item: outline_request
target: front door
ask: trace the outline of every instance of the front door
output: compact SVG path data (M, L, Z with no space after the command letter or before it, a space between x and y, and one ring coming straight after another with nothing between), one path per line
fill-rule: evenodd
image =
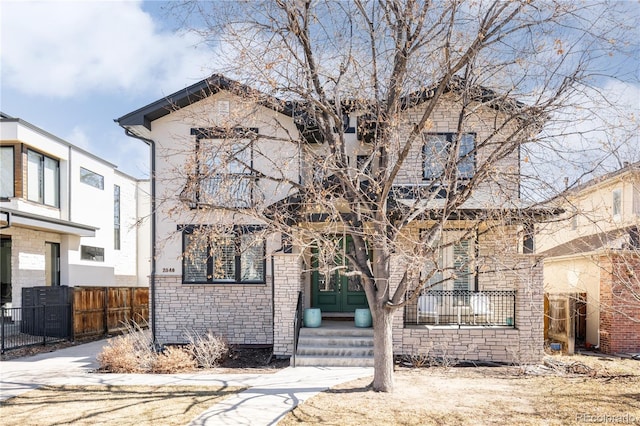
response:
M349 245L352 244L350 237L341 237L336 240L338 252L334 260L334 265L330 265L331 272L325 274L318 270L319 263L317 253L317 249L314 249L313 256L313 264L314 270L312 274L312 306L320 309L324 312L354 312L356 308L367 308L368 306L365 293L362 285L360 276L348 274L352 269L344 256L340 254L343 249L349 249ZM346 242L347 246L343 246Z

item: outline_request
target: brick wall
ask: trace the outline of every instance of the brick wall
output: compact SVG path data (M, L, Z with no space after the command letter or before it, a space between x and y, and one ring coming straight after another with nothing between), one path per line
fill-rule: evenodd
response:
M638 298L640 294L640 256L636 253L627 252L622 254L612 253L600 257L601 274L600 289L600 349L606 353L640 353L640 302Z
M248 345L257 344L273 344L271 277L267 275L267 284L260 285L212 284L201 285L181 284L181 276L157 276L155 280L156 286L156 337L161 344L186 342L185 332L190 331L206 332L210 330L214 333L225 337L230 344Z

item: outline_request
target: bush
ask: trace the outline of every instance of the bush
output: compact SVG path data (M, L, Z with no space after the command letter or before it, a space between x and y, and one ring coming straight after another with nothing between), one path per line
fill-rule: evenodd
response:
M152 368L152 373L169 374L193 370L197 365L192 355L185 350L185 348L175 347L166 347L164 351L156 355Z
M227 343L222 337L214 335L210 330L203 335L196 331L187 331L185 334L189 343L186 347L187 352L196 360L198 366L204 368L213 368L218 366L228 355L229 351L229 347Z
M188 371L197 367L208 368L217 367L227 356L229 352L229 347L224 339L209 332L202 334L196 331L185 333L189 343L186 347L167 347L161 352L157 352L149 332L144 330L135 321L124 325L129 333L110 339L97 358L101 370L116 373L162 373L167 374Z
M101 370L109 371L115 373L142 373L150 371L155 361L156 354L153 349L153 344L148 332L142 331L137 324L126 326L130 333L109 339L108 344L97 357Z

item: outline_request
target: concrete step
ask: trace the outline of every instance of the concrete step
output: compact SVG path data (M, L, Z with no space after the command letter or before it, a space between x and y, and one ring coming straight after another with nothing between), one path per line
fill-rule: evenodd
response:
M319 328L301 328L297 347L296 366L373 366L373 328L356 328L352 322L342 321L327 321Z
M332 336L300 335L298 342L298 346L325 347L329 346L336 347L373 347L373 336Z
M313 328L308 328L304 327L300 329L300 336L343 336L360 337L358 336L367 337L373 337L373 328L358 328L354 327L336 328L323 327Z
M305 355L296 355L296 366L315 366L354 367L372 367L374 364L373 356L369 357L337 357Z
M326 357L373 357L373 347L366 347L358 348L352 347L348 348L342 347L331 347L309 346L305 346L301 347L299 345L297 353L300 355L321 356Z

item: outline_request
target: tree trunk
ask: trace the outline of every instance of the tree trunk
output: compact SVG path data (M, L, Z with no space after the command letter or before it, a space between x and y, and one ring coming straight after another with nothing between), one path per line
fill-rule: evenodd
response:
M383 392L392 392L394 388L394 382L393 367L394 365L392 332L393 312L384 308L376 307L377 312L373 316L374 338L374 377L372 386L374 391Z

